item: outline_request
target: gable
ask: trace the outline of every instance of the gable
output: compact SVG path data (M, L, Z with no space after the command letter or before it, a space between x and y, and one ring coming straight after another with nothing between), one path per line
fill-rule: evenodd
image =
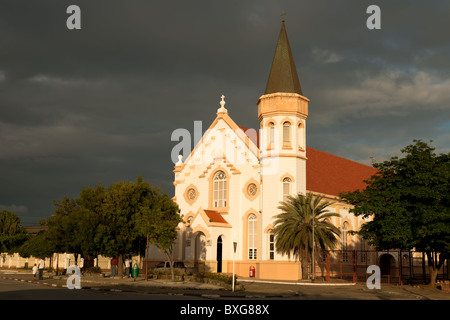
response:
M202 225L205 227L223 227L230 228L231 226L219 212L212 210L204 210L204 209L200 207L191 222L191 224L194 228L196 225Z
M181 172L185 165L190 165L201 164L208 165L212 163L218 158L226 158L230 162L234 164L248 164L246 163L257 164L259 161L259 150L253 139L258 135L256 130L252 135L250 131L245 132L231 119L227 113L218 113L218 115L182 165L184 166L176 171Z

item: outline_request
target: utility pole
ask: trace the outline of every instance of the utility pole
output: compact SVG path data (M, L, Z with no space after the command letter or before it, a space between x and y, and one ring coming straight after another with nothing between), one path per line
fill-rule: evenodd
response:
M314 243L315 238L314 231L314 227L315 213L313 208L311 208L312 210L312 281L316 280L315 279L315 263L314 259L315 255L315 241Z
M237 245L237 242L233 242L234 251L233 258L233 270L232 287L232 292L236 291L235 290L235 257Z

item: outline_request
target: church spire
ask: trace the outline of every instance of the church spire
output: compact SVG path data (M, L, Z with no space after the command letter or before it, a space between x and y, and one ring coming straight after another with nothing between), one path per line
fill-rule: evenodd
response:
M273 60L271 69L266 88L265 94L280 92L295 93L303 95L293 57L286 31L284 20L283 20Z

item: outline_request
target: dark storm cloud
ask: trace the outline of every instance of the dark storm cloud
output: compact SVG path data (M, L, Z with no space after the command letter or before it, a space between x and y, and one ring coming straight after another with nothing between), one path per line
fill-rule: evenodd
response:
M176 142L171 141L171 133L179 127L193 131L194 120L201 120L205 131L213 120L222 94L226 96L226 106L232 118L240 125L258 128L256 101L264 91L280 26L280 14L286 10L286 26L304 94L311 99L307 127L307 143L311 147L369 164L372 157L379 161L389 158L416 138L433 141L438 150L447 151L450 143L449 106L450 43L447 38L449 3L442 1L376 1L382 10L382 30L369 31L366 27L368 1L141 1L3 1L0 5L0 165L0 208L14 208L25 224L33 224L52 213L52 201L67 196L77 196L82 187L99 183L107 184L120 180L134 180L138 174L172 195L173 164L169 153ZM66 28L66 8L73 4L81 6L82 30L70 31Z

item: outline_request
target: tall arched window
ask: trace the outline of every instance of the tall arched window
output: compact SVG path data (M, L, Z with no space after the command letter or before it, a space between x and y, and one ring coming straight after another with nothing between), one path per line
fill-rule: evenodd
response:
M366 246L365 239L363 237L359 236L360 248L360 261L362 262L366 262Z
M300 149L304 149L304 126L301 122L298 126L297 136L298 142L297 141L298 146Z
M226 207L227 203L226 202L227 189L226 182L227 184L226 174L222 171L218 171L215 175L213 181L213 206L216 207Z
M273 232L273 230L270 230L268 234L269 240L268 238L269 260L274 260L275 252L275 236Z
M287 177L283 179L283 201L287 201L288 198L286 198L290 195L291 183L291 179Z
M289 143L291 142L291 138L290 131L291 131L290 124L289 122L284 122L283 125L283 143Z
M342 261L344 262L348 262L348 251L347 253L348 245L348 223L346 222L344 222L342 229Z
M248 259L256 259L257 257L257 219L256 215L252 214L248 217Z

